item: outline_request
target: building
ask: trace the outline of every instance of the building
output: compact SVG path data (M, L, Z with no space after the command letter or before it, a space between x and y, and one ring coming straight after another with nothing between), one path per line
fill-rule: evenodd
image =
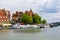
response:
M4 9L0 9L0 25L9 24L10 24L10 11L7 10L7 11Z
M33 12L30 8L30 11L25 11L25 13L31 16L33 16Z
M20 21L22 14L23 16L23 12L19 12L17 10L16 12L12 14L12 23L21 23L21 19ZM33 11L30 9L29 11L25 11L24 13L30 15L32 18L33 14Z
M6 10L5 13L6 11L6 17L7 15L10 19L11 14L10 16L10 11Z
M12 15L12 23L21 23L21 19L20 21L22 14L23 16L23 12L18 12L17 10L15 14L14 12ZM24 13L29 15L32 16L33 16L33 11L30 9L29 11L25 11Z
M21 12L15 11L17 12L12 14L12 19L13 23L19 23L20 21L20 17L22 16L23 12Z

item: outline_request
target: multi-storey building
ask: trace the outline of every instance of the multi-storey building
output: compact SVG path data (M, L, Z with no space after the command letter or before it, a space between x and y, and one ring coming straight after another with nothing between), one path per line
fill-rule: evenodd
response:
M14 12L12 16L13 23L17 23L20 22L20 17L22 16L23 12L19 12L17 10L15 14Z
M0 9L0 25L7 24L11 23L10 22L10 11L7 10L7 11L4 9Z
M20 19L23 13L23 12L20 12L16 11L16 13L13 13L12 16L13 23L21 23L21 20ZM33 12L30 8L30 11L25 11L24 13L30 15L32 18L33 14Z
M25 13L31 16L33 16L33 12L30 8L30 11L25 11Z

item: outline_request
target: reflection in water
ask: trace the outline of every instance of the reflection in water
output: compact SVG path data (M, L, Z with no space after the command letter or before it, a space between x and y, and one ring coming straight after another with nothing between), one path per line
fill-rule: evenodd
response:
M18 33L19 32L30 33L40 32L41 29L39 28L26 28L22 29L0 29L0 32L9 32Z
M13 30L14 33L21 32L27 33L31 33L40 32L41 29L39 28L30 28L26 29L17 29Z
M0 40L60 40L60 26L58 27L50 28L46 28L40 29L40 32L32 33L25 33L19 31L23 29L6 29L0 30Z
M0 29L0 32L12 32L8 29Z

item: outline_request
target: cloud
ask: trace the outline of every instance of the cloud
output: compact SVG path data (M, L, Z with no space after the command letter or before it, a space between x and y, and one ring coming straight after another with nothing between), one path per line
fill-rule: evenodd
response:
M40 13L40 14L42 18L48 20L46 21L50 23L53 22L60 22L60 12L56 13Z
M58 21L60 21L60 17L59 19L60 15L60 11L59 13L60 9L60 0L0 0L0 8L3 8L8 9L12 12L19 11L23 11L31 9L35 12L39 13L41 16L49 22Z
M0 0L0 8L4 8L12 10L12 9L15 10L19 10L17 9L23 10L30 9L30 8L34 10L35 12L40 4L41 6L46 2L50 0Z
M50 0L52 1L47 1L43 6L39 6L38 8L39 10L38 11L42 17L43 18L47 20L49 22L60 22L60 0Z
M53 0L49 2L47 2L40 8L40 12L44 12L51 13L55 13L60 11L60 0Z

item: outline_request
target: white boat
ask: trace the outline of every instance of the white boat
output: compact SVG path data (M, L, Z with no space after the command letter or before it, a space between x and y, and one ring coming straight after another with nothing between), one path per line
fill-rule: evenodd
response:
M41 23L40 28L50 28L50 25L48 24L42 24Z
M19 25L19 23L12 25L12 28L27 28L34 27L34 28L39 26L37 25Z
M11 26L13 27L11 28L19 28L21 27L17 24L15 24Z

